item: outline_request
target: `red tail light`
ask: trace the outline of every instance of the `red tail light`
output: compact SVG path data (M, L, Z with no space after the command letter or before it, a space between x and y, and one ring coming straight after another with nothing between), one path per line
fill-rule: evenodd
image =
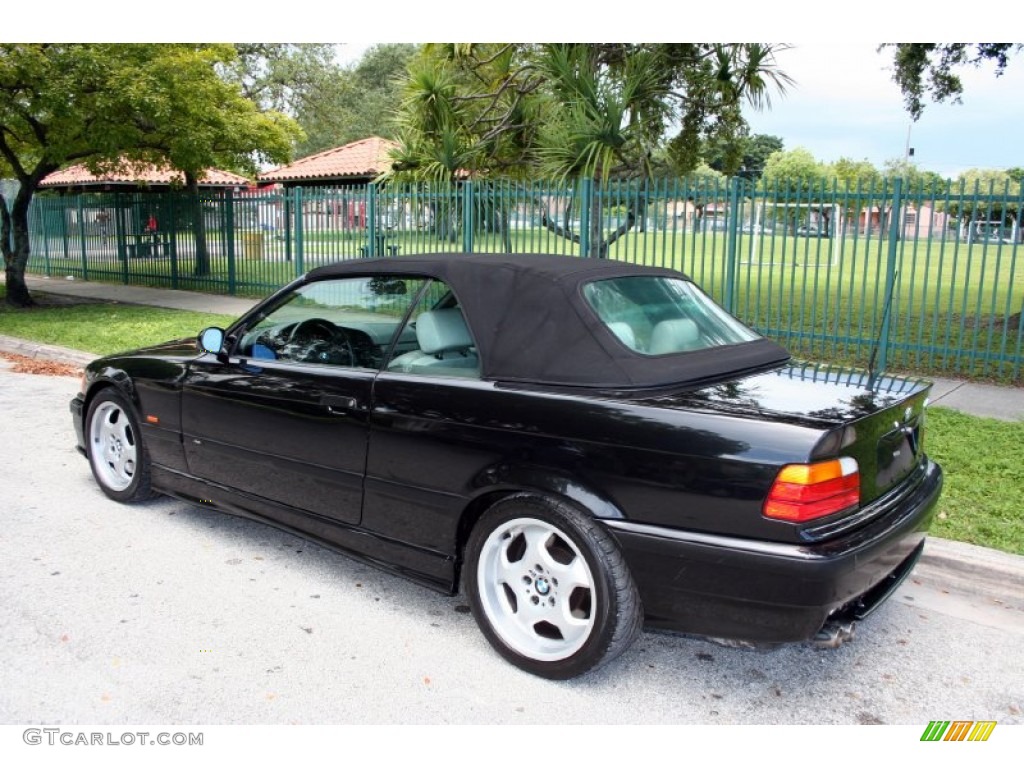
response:
M764 504L763 515L770 518L800 523L841 512L859 506L860 496L859 468L855 459L848 457L811 464L797 464L787 465L779 472Z

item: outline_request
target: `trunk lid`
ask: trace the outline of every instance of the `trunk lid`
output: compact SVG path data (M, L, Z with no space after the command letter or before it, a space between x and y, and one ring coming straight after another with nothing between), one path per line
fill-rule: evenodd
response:
M811 461L848 456L857 459L860 474L862 507L889 492L918 468L924 459L922 443L925 405L931 385L928 381L890 376L873 376L861 371L836 367L790 364L779 369L704 387L654 398L660 406L725 414L735 417L790 424L822 429L823 435L805 461Z

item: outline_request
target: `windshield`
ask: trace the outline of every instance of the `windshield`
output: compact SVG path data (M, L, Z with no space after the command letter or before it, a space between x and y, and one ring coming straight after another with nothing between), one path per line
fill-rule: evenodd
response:
M653 356L700 350L749 342L762 338L716 304L690 281L667 277L636 276L594 281L583 286L583 293L587 302L616 338L628 348L642 355Z

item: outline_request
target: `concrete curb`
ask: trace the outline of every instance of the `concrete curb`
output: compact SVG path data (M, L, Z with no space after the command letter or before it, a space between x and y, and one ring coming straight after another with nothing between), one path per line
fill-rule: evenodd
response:
M0 334L0 351L32 358L68 363L83 366L100 356L93 354L55 345L49 345Z
M912 575L913 579L963 594L997 599L1011 607L1024 611L1024 557L961 542L931 536L927 539L924 552Z

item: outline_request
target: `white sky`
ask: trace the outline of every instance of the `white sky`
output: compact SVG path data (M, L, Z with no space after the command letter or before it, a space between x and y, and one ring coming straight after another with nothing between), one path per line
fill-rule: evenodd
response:
M1003 76L997 78L991 65L965 70L962 76L965 88L962 105L928 103L920 120L911 125L898 88L891 80L891 51L877 52L875 43L803 43L779 55L780 66L797 81L784 98L775 100L771 111L747 114L753 131L781 136L788 150L803 145L821 160L832 161L844 156L857 160L866 159L880 167L886 159L903 157L910 127L910 144L915 150L914 161L923 168L951 177L970 167L1004 168L1024 165L1024 151L1019 137L1024 120L1024 53L1011 62Z
M374 4L334 6L304 2L267 6L267 12L239 13L236 6L199 0L177 0L173 14L161 14L157 25L150 12L127 0L97 0L87 5L54 0L45 18L28 3L6 10L0 39L14 41L161 40L293 40L313 42L360 41L341 44L342 57L355 59L374 42L421 42L429 40L603 40L770 39L791 41L795 48L780 54L779 64L797 83L786 96L774 99L771 111L747 115L754 132L780 135L788 149L804 146L820 160L866 159L879 166L887 159L903 156L909 122L898 89L884 68L892 54L876 53L878 43L885 40L986 39L995 31L1024 29L1024 1L988 0L975 12L962 5L945 10L937 3L866 0L838 5L791 0L692 3L610 2L606 5L527 0L505 5L484 4L476 0L392 0L384 6ZM994 78L991 66L964 73L965 93L963 106L929 104L910 134L919 166L950 177L969 167L1005 168L1024 165L1020 136L1024 118L1024 56L1012 60L1003 78Z

